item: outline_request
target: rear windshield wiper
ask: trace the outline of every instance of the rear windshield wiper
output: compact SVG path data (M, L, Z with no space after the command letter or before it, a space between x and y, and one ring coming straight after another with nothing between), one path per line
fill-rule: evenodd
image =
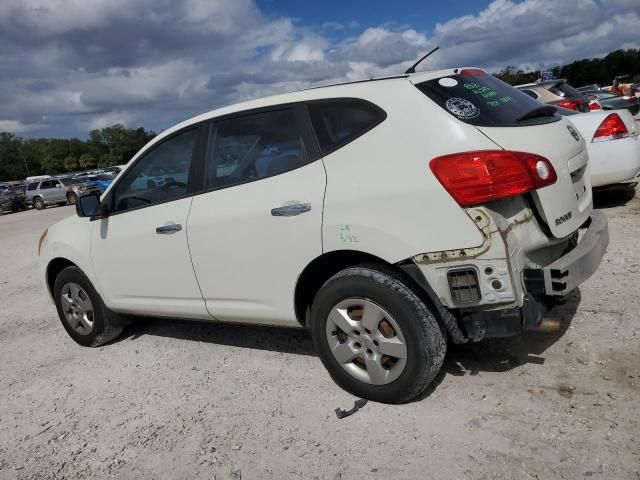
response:
M548 105L542 105L544 106L537 107L516 119L516 122L520 122L538 117L551 116L555 114L557 110L556 106Z

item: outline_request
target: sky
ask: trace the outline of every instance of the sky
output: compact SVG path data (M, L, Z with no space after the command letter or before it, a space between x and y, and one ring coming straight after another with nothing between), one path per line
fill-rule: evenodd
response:
M0 9L0 131L10 131L24 137L87 137L90 130L118 123L160 131L189 117L238 101L324 84L400 73L437 44L441 49L421 65L418 70L462 66L480 66L494 72L510 65L526 69L546 68L582 58L601 56L619 48L640 48L640 0L458 0L432 1L324 0L318 1L282 0L3 0Z

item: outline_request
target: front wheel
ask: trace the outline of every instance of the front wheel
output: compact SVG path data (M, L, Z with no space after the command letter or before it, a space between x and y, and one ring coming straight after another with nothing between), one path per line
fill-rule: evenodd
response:
M122 331L122 327L114 325L117 315L107 309L99 295L89 280L78 267L67 267L60 272L56 278L54 286L54 299L60 320L67 333L80 345L93 347L102 345L116 338Z
M75 205L77 201L77 195L74 193L68 193L67 196L67 204L70 205Z
M433 314L404 275L381 265L361 265L343 270L327 281L319 291L313 303L311 315L313 341L323 363L336 383L347 391L359 397L386 403L404 403L414 399L424 392L440 370L446 351L446 335Z
M45 208L45 204L42 198L38 197L33 200L33 207L39 210L43 210Z

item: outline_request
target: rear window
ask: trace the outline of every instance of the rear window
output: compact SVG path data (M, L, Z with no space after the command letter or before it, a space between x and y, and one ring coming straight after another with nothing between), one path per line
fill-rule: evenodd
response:
M539 102L517 89L488 74L481 70L473 69L466 69L457 74L430 80L416 85L418 89L451 115L464 122L476 126L492 127L509 126L520 126L547 123L558 121L561 117L557 115L549 115L532 118L520 123L516 120L542 105Z
M343 146L359 137L383 121L386 117L385 111L376 106L363 100L351 99L332 100L309 103L308 109L315 132L323 154L329 153Z
M552 93L559 96L569 98L583 99L587 100L584 94L575 88L564 82L557 84L549 89Z

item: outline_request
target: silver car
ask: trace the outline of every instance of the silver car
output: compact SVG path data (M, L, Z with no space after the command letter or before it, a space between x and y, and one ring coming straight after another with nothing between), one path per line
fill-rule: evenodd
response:
M71 183L66 179L47 179L40 181L34 182L28 185L26 191L26 201L36 209L41 210L52 204L64 205L75 202L69 201L72 194L69 190Z

